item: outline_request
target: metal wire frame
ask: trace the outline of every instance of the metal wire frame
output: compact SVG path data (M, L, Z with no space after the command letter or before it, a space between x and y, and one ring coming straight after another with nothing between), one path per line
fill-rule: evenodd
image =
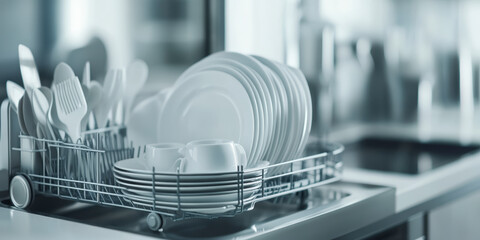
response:
M91 131L85 134L83 143L68 143L63 141L40 139L27 136L18 136L22 139L28 139L33 142L33 148L12 148L12 150L28 153L32 160L43 163L41 171L22 171L30 177L37 192L41 194L67 199L102 205L127 208L147 212L154 212L173 219L232 217L242 212L253 209L257 202L273 199L309 189L339 180L343 167L340 156L344 149L342 145L336 144L324 144L320 153L290 161L252 169L245 169L240 165L235 172L203 174L185 174L178 171L174 173L158 173L153 167L151 172L135 173L145 175L145 179L151 179L151 196L138 196L143 201L135 201L131 195L125 194L131 189L117 184L113 173L114 163L120 160L135 157L135 151L131 143L129 144L121 128L106 129ZM186 207L185 197L207 196L211 195L226 194L225 192L199 192L185 193L183 185L185 180L194 177L206 179L215 178L234 180L236 187L228 193L236 193L236 203L223 206L219 203L211 202L212 206L226 209L218 213L208 213L193 211ZM175 186L171 192L157 191L156 187L162 185L161 177L173 178ZM249 179L245 177L254 175L259 177L257 188L252 190L247 188L245 184ZM174 197L178 200L169 204L159 204L158 195ZM273 175L267 174L270 170L275 168L288 169ZM143 149L139 148L137 152L137 157Z

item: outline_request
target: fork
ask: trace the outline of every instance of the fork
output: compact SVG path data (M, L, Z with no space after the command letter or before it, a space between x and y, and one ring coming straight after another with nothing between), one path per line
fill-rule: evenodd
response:
M74 77L60 82L52 87L54 95L55 102L57 109L57 114L59 119L65 126L65 131L70 137L73 143L76 143L81 137L81 122L82 118L86 115L87 111L87 105L85 97L81 86L78 77Z

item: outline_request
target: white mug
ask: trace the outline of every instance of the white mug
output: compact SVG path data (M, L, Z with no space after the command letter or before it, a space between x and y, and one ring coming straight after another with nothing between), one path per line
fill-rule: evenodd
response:
M186 173L203 173L226 172L232 172L237 171L237 166L245 166L247 161L245 150L241 145L229 140L217 139L213 139L211 140L201 140L189 142L183 150L184 159L182 160L180 168Z
M155 166L155 171L162 172L175 172L176 168L180 166L182 159L182 150L184 147L184 145L179 143L158 143L154 144L150 144L146 145L146 151L145 156L147 163L150 168Z

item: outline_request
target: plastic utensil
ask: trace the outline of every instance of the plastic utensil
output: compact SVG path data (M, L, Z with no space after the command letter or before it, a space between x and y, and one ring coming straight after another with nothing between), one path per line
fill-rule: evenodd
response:
M75 74L71 67L67 64L63 62L60 62L56 67L54 71L54 78L52 83L52 87L62 81L74 78L75 76Z
M91 81L88 87L84 84L82 85L82 89L85 95L85 97L87 104L87 112L83 119L82 120L82 130L85 130L90 118L92 110L99 104L102 98L102 86L96 81Z
M28 135L35 137L37 137L36 125L36 121L34 115L32 107L32 104L28 95L24 95L27 96L23 98L22 107L23 107L22 112L23 110L23 121L25 125Z
M128 66L126 73L126 88L129 91L125 91L123 98L124 109L124 113L123 118L124 123L128 123L130 117L130 113L132 109L132 105L135 98L138 93L144 85L147 79L148 75L148 66L144 61L140 60L136 60Z
M87 61L84 67L82 78L82 84L86 86L89 86L91 81L90 70L90 62Z
M75 75L73 71L69 65L63 62L60 62L56 67L54 71L54 78L52 84L52 88L53 90L53 86L65 80L70 79L75 77ZM55 97L52 92L52 99L48 114L48 119L52 127L53 127L62 131L66 132L66 126L59 120L57 112L57 106L55 103ZM63 138L62 134L60 132L60 137Z
M8 80L6 84L6 89L8 98L15 112L18 112L18 107L20 99L22 98L25 92L25 90L20 86L14 82Z
M18 46L19 58L20 68L23 81L26 92L31 101L32 98L32 93L34 89L41 87L40 79L31 50L27 47L21 44Z
M101 100L102 104L98 104L98 106L93 109L94 114L97 124L98 128L102 128L106 126L108 121L108 115L114 103L112 99L114 95L114 91L116 90L117 74L118 74L117 70L111 69L113 70L109 70L105 78L103 87L102 92L102 96Z
M23 134L28 134L27 127L25 125L23 114L23 104L24 98L28 98L28 96L26 94L20 98L19 102L17 116L18 114L18 120L21 130Z
M147 144L156 142L157 136L157 128L159 116L158 112L161 112L163 105L168 94L171 89L165 89L157 94L144 100L134 107L132 111L131 119L127 123L127 134L132 142L137 146L142 146Z
M54 97L54 103L57 107L57 112L59 120L64 124L66 128L65 131L70 137L74 143L80 138L81 134L81 120L85 115L87 111L87 104L79 81L77 77L65 80L58 83L53 86Z
M113 95L110 100L113 102L112 109L112 120L111 122L116 124L117 125L123 125L124 123L124 107L125 103L123 102L122 98L127 91L126 90L126 73L125 69L117 69L117 80L115 86L115 90ZM130 89L128 89L129 93Z
M40 126L43 131L43 135L48 139L56 139L56 135L50 124L48 120L48 111L50 107L51 103L51 94L50 89L44 87L33 90L33 101L32 103L33 111L38 122L38 126Z

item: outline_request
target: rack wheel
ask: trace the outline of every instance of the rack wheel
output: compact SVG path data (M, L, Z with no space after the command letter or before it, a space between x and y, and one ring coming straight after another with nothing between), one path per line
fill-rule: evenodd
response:
M164 223L162 216L156 213L152 213L154 212L150 213L149 213L147 217L147 224L151 231L159 231L162 227Z
M16 207L24 209L29 207L33 201L34 194L31 182L30 181L27 176L21 175L15 175L10 182L10 197L12 202Z
M301 197L300 198L299 209L306 209L308 206L308 198L310 194L310 193L309 189L305 190L302 191L298 192L297 191L297 196Z

